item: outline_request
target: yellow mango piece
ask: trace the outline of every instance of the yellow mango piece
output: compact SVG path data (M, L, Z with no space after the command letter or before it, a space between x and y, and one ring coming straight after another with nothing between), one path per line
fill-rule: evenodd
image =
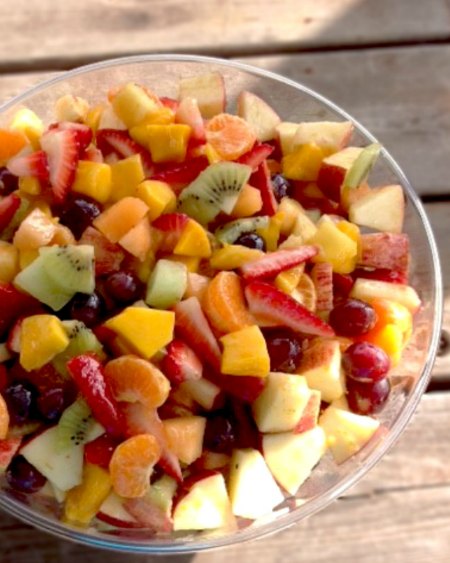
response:
M7 283L11 282L18 273L20 268L19 263L19 253L16 247L8 242L0 241L0 282Z
M211 246L206 230L196 221L191 218L183 230L173 252L177 255L192 256L202 258L208 258L212 255Z
M322 160L328 155L329 151L313 143L301 145L292 152L283 157L282 162L282 172L285 177L292 180L313 181L317 179Z
M161 181L151 180L145 180L137 185L136 190L134 195L139 198L147 204L149 208L148 215L150 221L153 221L164 213L169 213L175 211L176 207L176 195L167 183Z
M301 265L296 266L278 274L275 279L275 286L280 290L290 295L297 287L303 274L304 270L304 264L299 264Z
M64 520L69 523L79 525L87 526L97 513L100 507L111 491L111 479L108 471L96 465L87 463L84 467L83 472L83 479L82 483L69 491L66 496L64 506Z
M219 339L223 346L223 351L221 365L221 371L225 374L239 376L248 376L265 377L269 374L270 368L270 359L264 337L259 327L254 325L228 334Z
M260 250L248 248L241 245L224 245L224 247L214 251L210 259L210 264L213 269L222 270L233 270L239 268L245 263L259 259L264 255L264 252Z
M189 273L197 273L199 269L201 258L192 256L174 255L170 255L165 257L165 259L172 261L181 263L185 265Z
M134 196L138 185L145 179L145 174L142 163L141 156L137 154L110 165L111 173L111 181L110 200L116 202L127 196Z
M281 222L280 229L281 234L287 236L291 234L293 230L297 220L298 214L304 214L304 210L300 203L295 200L288 197L284 197L281 201L278 208L278 212L284 214Z
M94 131L95 133L98 129L100 121L104 108L102 105L98 105L89 109L84 119L84 123Z
M260 190L254 187L249 184L245 184L240 193L231 214L231 216L238 218L250 217L262 209L262 198Z
M36 113L28 108L20 108L14 115L9 125L11 130L23 133L28 138L34 150L38 150L40 147L39 140L45 128L43 123Z
M317 245L319 248L319 254L313 258L313 262L330 262L334 271L343 274L348 274L354 270L356 262L358 247L356 242L337 227L332 220L324 216L319 223L317 231L308 241L308 244Z
M105 326L111 329L124 340L126 344L132 348L134 352L148 360L173 339L173 334L175 318L175 313L171 311L164 311L142 307L128 307L118 314L105 322Z
M20 192L30 195L39 195L41 192L41 185L38 179L33 177L20 177L19 179L18 188Z
M112 101L112 106L116 114L127 127L129 129L137 125L143 121L161 108L159 101L156 96L151 97L141 86L133 83L129 83L116 92Z
M269 223L267 227L263 227L256 229L256 232L265 240L266 246L267 251L271 252L277 250L281 227L284 217L283 213L278 212L270 218Z
M168 125L151 125L147 126L147 136L148 142L147 146L155 163L168 162L183 162L186 156L187 145L190 135L191 129L188 125L180 124L170 124Z
M145 118L143 122L131 128L129 132L131 137L138 143L145 147L148 147L148 134L147 130L149 125L168 125L173 123L175 119L175 114L169 107L161 107Z
M25 370L30 371L34 369L38 369L53 359L53 357L62 352L69 345L69 339L62 323L56 316L43 314L30 316L24 319L21 326L20 343L20 363Z
M112 186L112 173L111 168L108 164L81 160L78 164L75 179L72 187L72 191L85 195L92 198L101 203L105 203L110 198Z

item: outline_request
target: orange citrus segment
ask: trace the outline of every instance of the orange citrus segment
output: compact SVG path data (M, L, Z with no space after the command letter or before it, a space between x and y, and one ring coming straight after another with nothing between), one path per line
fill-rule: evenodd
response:
M149 434L140 434L130 438L118 446L115 450L111 459L109 467L113 489L120 496L127 498L136 498L144 496L150 487L150 478L153 467L158 461L161 455L161 449L155 437Z
M223 113L217 115L207 122L206 127L206 134L207 140L214 150L225 160L234 160L250 150L256 141L256 136L249 124L241 118L230 114Z
M297 286L291 294L294 299L300 303L310 311L314 312L316 308L317 296L316 290L313 282L311 278L307 273L303 273Z
M239 276L233 272L222 271L215 276L208 286L205 292L203 302L203 307L206 314L213 327L219 331L227 333L236 331L255 323L245 305L244 296Z
M27 143L27 139L23 134L19 132L0 129L0 161L5 161L9 159L13 156L17 154Z

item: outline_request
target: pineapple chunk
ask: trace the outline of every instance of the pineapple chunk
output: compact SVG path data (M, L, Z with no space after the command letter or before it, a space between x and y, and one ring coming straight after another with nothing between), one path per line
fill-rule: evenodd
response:
M35 112L24 106L15 113L8 127L13 131L17 131L23 133L28 139L35 150L38 150L40 146L39 140L45 129L45 127L42 121Z
M234 270L246 263L260 258L265 254L260 250L248 248L241 245L226 245L224 247L214 251L210 260L210 264L213 269L224 270Z
M172 311L163 311L141 307L128 307L117 315L109 319L105 323L105 327L109 328L121 337L129 347L130 347L138 354L147 359L152 357L173 339L175 315Z
M57 121L62 122L66 121L73 122L84 122L89 110L89 103L84 98L68 94L58 98L55 104L55 110Z
M50 361L58 354L65 350L69 343L69 339L62 323L56 316L50 315L34 315L24 319L21 326L20 343L20 363L25 370L29 371L40 368Z
M255 325L227 334L220 339L223 345L223 352L221 366L221 371L225 374L240 376L248 376L265 377L269 374L270 368L270 359L265 340L261 331L258 326Z
M168 184L164 182L153 180L146 180L137 185L136 189L135 196L143 200L149 206L148 216L150 221L153 221L163 213L167 213L175 211L176 207L176 196Z
M152 159L155 163L168 162L182 162L186 156L187 145L190 135L191 129L188 125L180 124L170 124L168 125L147 125L147 131L148 149L151 153Z
M8 242L0 241L0 282L7 283L11 282L18 273L19 271L19 252L15 246Z
M111 165L111 178L110 199L115 202L116 202L127 196L134 196L138 185L145 179L145 174L142 163L141 157L138 153L134 155L119 161Z
M85 195L92 198L101 203L105 203L110 198L112 177L111 167L107 164L88 161L79 161L74 182L72 187L72 191Z
M129 129L142 122L152 114L161 108L159 101L156 97L152 98L141 86L133 83L129 83L118 91L114 96L112 103L113 108L115 113L119 118Z
M317 179L322 161L327 154L326 150L313 143L308 143L297 147L293 152L283 157L282 162L282 170L285 177L293 180L314 181Z
M19 192L30 195L40 195L41 191L41 185L39 179L34 177L28 176L20 177L18 185Z
M316 262L327 262L331 263L334 272L342 274L348 274L354 270L356 263L358 248L357 242L340 230L330 218L324 215L321 219L318 226L317 232L308 240L308 244L317 245L319 248L319 254L312 260Z
M192 219L191 218L183 230L181 235L175 247L174 252L175 255L180 255L204 258L209 258L211 255L211 245L206 231L199 223Z

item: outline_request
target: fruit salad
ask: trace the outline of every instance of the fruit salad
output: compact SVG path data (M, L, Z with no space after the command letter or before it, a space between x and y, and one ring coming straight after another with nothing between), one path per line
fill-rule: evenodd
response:
M408 236L403 233L404 197L401 185L369 185L370 171L380 153L380 145L353 146L351 122L285 122L268 103L248 90L241 92L231 112L221 74L213 72L180 80L178 98L168 98L153 85L120 84L106 93L98 106L74 93L57 99L50 124L28 108L19 109L0 131L0 462L4 489L23 498L48 498L57 504L61 520L73 526L144 529L158 535L205 530L231 531L270 514L290 498L302 499L302 487L324 457L343 465L383 432L377 415L391 396L391 368L397 366L412 334L414 317L422 302L409 282L410 253Z

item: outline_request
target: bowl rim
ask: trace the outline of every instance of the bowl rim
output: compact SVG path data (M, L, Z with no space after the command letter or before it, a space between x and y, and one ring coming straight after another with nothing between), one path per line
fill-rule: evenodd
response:
M426 358L413 393L406 401L387 437L368 455L363 465L331 487L323 494L310 500L299 508L272 521L255 527L251 526L234 534L210 538L197 542L190 539L185 543L175 543L168 541L151 544L113 537L103 540L62 522L56 522L11 498L5 498L0 492L0 507L6 512L31 525L54 536L88 546L124 553L149 554L186 554L215 549L265 537L273 533L283 530L323 509L354 485L380 460L399 438L413 415L429 381L438 348L443 315L443 298L442 277L438 251L431 227L421 202L403 171L382 144L381 153L389 167L401 183L423 226L432 262L432 276L434 280L434 300L431 304L434 317L434 325ZM179 62L207 64L231 68L264 79L270 79L295 89L311 97L339 116L352 122L356 130L369 142L380 142L358 120L326 97L301 83L271 71L238 61L200 55L164 53L119 57L81 66L57 75L32 86L0 106L0 114L30 97L56 84L77 76L113 67L156 62Z

